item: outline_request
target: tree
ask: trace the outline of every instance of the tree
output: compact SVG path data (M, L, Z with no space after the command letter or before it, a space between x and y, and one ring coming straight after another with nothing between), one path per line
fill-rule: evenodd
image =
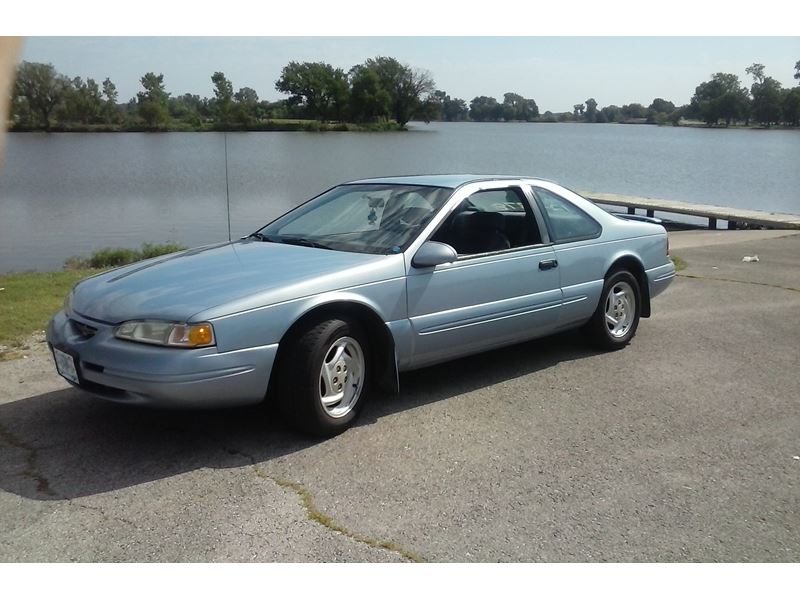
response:
M306 62L300 63L292 61L282 69L281 76L276 82L275 86L277 90L290 95L289 101L293 105L302 106L307 116L314 119L329 120L333 118L341 119L345 111L349 95L349 86L346 75L342 69L336 69L327 63L317 62Z
M585 120L590 123L596 122L597 118L597 103L594 98L590 98L585 101Z
M531 121L539 116L539 110L534 100L525 98L517 93L505 93L502 109L503 118L507 121L515 120L522 121Z
M668 114L672 113L675 109L675 105L671 102L660 98L655 98L651 104L648 108L648 111L651 111L655 113L664 113Z
M80 77L76 77L66 89L62 118L63 121L77 121L83 124L89 124L99 122L102 118L103 103L100 89L97 83L91 78L84 82Z
M583 115L585 107L584 104L580 103L582 104L575 104L573 108L573 115L576 120L581 116Z
M538 118L540 114L538 106L534 99L525 99L523 106L523 120L528 121L532 121Z
M761 83L755 83L751 86L752 102L752 117L760 123L768 125L780 122L782 114L782 85L778 81L771 77L765 77Z
M207 106L209 101L205 98L201 99L199 95L195 95L187 93L181 96L168 99L168 109L170 116L176 119L187 123L197 128L201 126L203 120L202 116L210 116L210 111Z
M226 125L232 121L233 103L233 86L230 80L228 80L222 72L215 72L211 78L214 88L214 112L218 122L221 124Z
M36 119L32 114L27 98L25 96L19 95L15 91L12 95L10 106L10 117L14 127L31 127Z
M557 118L555 114L548 110L542 115L542 118L544 122L553 123L557 122Z
M257 92L253 89L249 87L245 87L239 89L234 96L235 101L242 104L254 105L260 101L259 100Z
M441 90L435 90L429 97L427 102L433 109L433 119L448 121L462 121L467 119L469 114L469 110L464 100L458 98L454 99Z
M754 79L754 83L762 83L765 77L764 73L765 69L765 65L758 63L754 63L745 69L745 73L752 75Z
M682 118L686 117L690 112L690 105L684 105L677 108L670 113L668 117L673 126L678 126Z
M503 110L502 114L505 121L521 120L522 107L524 99L521 95L509 92L504 94Z
M328 82L328 90L330 106L329 118L333 118L337 121L344 121L347 114L350 98L350 84L346 73L341 69L335 69Z
M420 112L428 96L434 92L435 84L429 72L424 70L413 69L407 65L402 64L394 58L379 56L365 61L364 66L376 72L381 88L389 94L391 114L398 124L403 126Z
M494 97L480 96L473 99L470 104L469 115L472 120L477 121L497 121L502 117L503 111L503 106L499 104Z
M435 120L444 120L443 111L444 103L449 96L443 90L436 90L429 95L428 102L431 106L435 107Z
M784 90L782 105L783 118L786 123L793 126L797 126L800 125L800 87L795 87L790 90Z
M800 60L798 60L795 64L794 68L795 70L795 74L793 75L794 79L796 79L800 80Z
M105 98L102 109L103 116L106 123L117 123L119 120L119 110L117 106L118 94L116 87L108 77L102 82L102 91Z
M258 95L256 91L249 87L243 87L238 90L234 96L235 103L234 112L235 119L243 125L247 125L260 117L259 112L260 107Z
M50 117L56 107L62 103L69 84L67 78L57 72L52 64L35 63L23 61L18 68L14 91L15 96L21 99L16 103L26 108L31 116L37 115L41 126L46 130L50 130Z
M747 73L753 76L754 81L751 87L752 100L751 111L752 117L759 122L768 126L773 123L780 122L782 114L782 86L778 81L771 77L766 76L764 72L764 65L756 63L746 69Z
M674 104L661 98L655 98L651 104L647 109L647 123L658 123L659 125L663 125L670 121L670 115L674 112L675 108Z
M452 99L448 96L443 106L443 116L445 121L463 121L469 118L469 109L464 99L454 98Z
M140 80L144 92L137 92L137 106L139 115L145 122L148 127L153 128L162 127L168 123L169 119L169 113L167 107L169 96L164 87L164 78L163 74L156 75L152 72L147 72Z
M692 110L697 114L709 125L715 124L721 119L725 119L726 125L730 125L731 121L739 119L745 119L749 118L750 103L747 89L741 86L738 78L735 74L717 73L712 75L712 79L697 86L691 102Z
M600 111L608 122L616 122L621 114L621 108L615 105L610 105L605 107Z
M390 112L391 96L382 86L379 76L376 70L365 65L356 65L349 71L349 78L351 85L350 108L351 118L357 122L368 122L389 118Z
M620 110L622 116L627 119L638 119L645 118L647 114L645 107L641 104L637 103L630 103L632 104L623 105Z

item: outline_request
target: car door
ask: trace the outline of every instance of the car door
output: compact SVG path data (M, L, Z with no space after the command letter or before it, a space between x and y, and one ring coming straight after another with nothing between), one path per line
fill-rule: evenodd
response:
M430 237L431 240L449 244L458 252L458 259L451 263L421 268L409 267L407 277L408 313L412 328L413 344L411 367L418 367L547 334L556 328L562 303L558 265L537 206L528 199L521 186L495 185L485 189L477 189L452 206L450 214Z
M604 285L605 250L602 244L602 226L584 211L552 190L541 186L532 186L531 190L545 220L559 266L563 299L559 329L567 329L586 322L594 313Z

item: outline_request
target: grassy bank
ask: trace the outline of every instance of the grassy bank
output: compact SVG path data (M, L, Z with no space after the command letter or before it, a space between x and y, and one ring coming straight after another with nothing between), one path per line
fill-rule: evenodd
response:
M97 269L112 268L155 257L185 250L185 246L171 242L163 244L156 244L144 243L139 250L126 248L105 248L94 251L89 258L73 257L66 260L64 266L65 270Z
M26 340L34 332L45 328L49 320L63 305L64 299L75 283L82 279L98 272L95 268L69 271L39 273L31 272L0 275L0 313L3 317L0 321L0 360L16 357Z
M64 272L28 272L0 275L0 325L0 361L20 357L26 341L34 332L44 329L52 315L60 309L67 294L78 281L99 272L141 260L179 251L186 248L176 243L156 244L144 243L140 250L124 248L105 248L95 251L88 258L72 257L66 261Z

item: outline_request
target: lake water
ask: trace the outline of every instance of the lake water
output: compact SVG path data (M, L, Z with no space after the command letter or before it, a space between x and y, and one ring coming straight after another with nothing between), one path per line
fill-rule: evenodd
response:
M460 172L532 175L551 179L577 190L626 194L800 214L800 131L719 130L608 124L434 123L412 125L412 131L401 133L227 133L228 169L232 236L236 238L249 233L295 205L342 181L379 175ZM59 269L67 257L110 246L138 247L144 242L174 241L191 246L227 239L225 140L222 133L181 133L63 134L13 133L7 136L6 161L0 173L0 272Z

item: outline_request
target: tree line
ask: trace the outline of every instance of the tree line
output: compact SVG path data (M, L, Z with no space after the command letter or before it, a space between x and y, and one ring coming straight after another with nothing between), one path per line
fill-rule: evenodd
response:
M800 87L784 88L781 83L765 74L765 66L759 63L755 63L746 68L746 73L754 79L749 89L741 84L737 75L726 73L717 73L712 75L710 81L702 82L697 88L687 111L692 116L702 120L709 125L715 125L723 121L727 125L740 122L747 124L754 122L767 126L782 124L793 126L800 126ZM800 60L794 65L795 73L793 78L800 81Z
M395 58L378 56L353 67L347 72L323 62L291 62L284 67L275 85L276 90L288 95L287 99L274 102L260 100L257 91L250 87L243 87L234 92L234 84L221 71L212 74L213 98L188 93L174 97L166 90L164 75L147 72L140 79L142 90L126 103L120 103L115 85L108 77L99 85L94 79L70 78L58 72L52 64L21 62L12 92L11 111L12 128L20 130L39 129L45 130L81 127L88 128L153 129L242 129L255 128L273 121L287 120L369 124L379 128L403 128L410 119L438 119L445 103L435 93L435 85L429 73L401 63Z
M777 80L765 74L765 66L757 63L745 69L754 81L748 90L735 74L717 73L697 86L689 104L681 106L657 97L647 106L637 103L601 107L593 97L574 105L572 111L540 113L536 101L513 92L505 93L501 102L490 96L477 96L468 103L436 88L430 72L404 64L392 57L380 56L368 59L346 71L323 62L291 62L284 66L274 88L289 97L275 102L260 99L255 89L243 86L236 91L232 82L221 72L212 73L213 98L188 93L173 97L166 89L163 74L147 73L140 78L141 90L126 103L119 103L117 88L108 77L100 84L95 79L70 78L58 72L51 64L21 62L12 92L11 127L18 130L84 129L89 130L162 130L267 129L278 123L317 127L321 124L361 124L371 129L403 128L410 120L469 121L583 122L590 123L639 123L678 124L685 119L701 121L710 126L723 124L800 125L800 87L785 89ZM800 61L796 61L794 78L800 81Z
M572 112L556 113L546 112L540 120L547 121L579 121L593 123L620 122L624 123L639 122L677 125L683 120L693 120L702 121L708 126L757 123L762 126L782 125L795 127L800 126L800 86L784 89L781 83L765 74L765 66L755 62L744 71L754 79L749 89L741 83L737 75L719 72L711 75L711 79L700 83L696 88L689 104L678 106L662 98L655 98L649 106L636 103L621 106L611 105L598 109L598 104L593 97L574 105ZM796 61L794 79L800 81L800 61Z

